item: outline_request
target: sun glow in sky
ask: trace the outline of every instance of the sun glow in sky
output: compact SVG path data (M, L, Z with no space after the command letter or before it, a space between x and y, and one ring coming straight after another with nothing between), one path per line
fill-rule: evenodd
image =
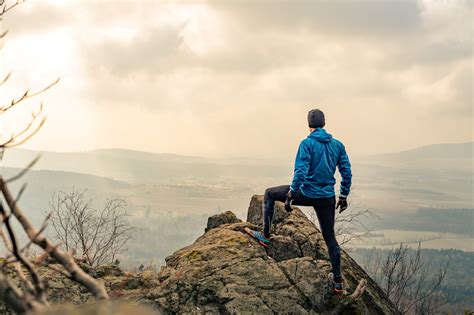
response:
M299 142L307 133L306 112L315 106L326 112L328 131L345 143L351 153L362 154L401 150L432 143L473 141L472 116L473 30L471 1L377 1L286 2L272 3L263 1L205 2L113 1L37 1L31 0L19 6L5 17L2 27L10 31L0 53L0 70L13 72L12 81L2 89L2 102L26 89L39 89L60 76L60 83L41 97L33 100L2 125L2 132L9 134L43 99L47 116L47 124L26 147L44 150L75 151L115 147L148 151L211 156L293 156Z

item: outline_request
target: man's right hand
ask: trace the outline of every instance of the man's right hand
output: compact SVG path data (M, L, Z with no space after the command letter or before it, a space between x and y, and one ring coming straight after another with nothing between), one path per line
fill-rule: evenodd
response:
M285 202L285 209L287 212L291 212L293 211L292 206L291 206L294 199L294 195L295 193L290 189L287 194L287 196Z
M340 213L341 213L345 210L346 210L348 206L347 197L344 197L340 196L336 205L336 209L340 208L339 214Z

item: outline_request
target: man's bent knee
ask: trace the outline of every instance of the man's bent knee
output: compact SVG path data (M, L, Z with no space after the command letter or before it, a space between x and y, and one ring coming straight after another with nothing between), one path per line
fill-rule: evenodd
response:
M267 188L264 193L264 197L265 199L272 198L273 192L271 188Z

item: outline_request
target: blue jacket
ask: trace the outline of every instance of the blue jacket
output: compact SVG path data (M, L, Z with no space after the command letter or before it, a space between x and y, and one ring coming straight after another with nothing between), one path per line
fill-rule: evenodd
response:
M318 128L305 139L301 141L296 157L295 162L294 176L291 186L291 191L296 191L300 190L304 196L312 198L318 198L331 197L335 196L334 186L336 182L334 175L337 166L342 178L340 192L340 196L348 196L350 190L352 175L350 162L344 146L341 142L335 139L322 128Z

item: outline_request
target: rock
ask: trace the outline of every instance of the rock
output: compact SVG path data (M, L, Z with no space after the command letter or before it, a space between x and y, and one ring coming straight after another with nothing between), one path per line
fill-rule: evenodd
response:
M320 306L325 304L328 293L328 282L326 277L321 272L315 260L309 257L303 257L284 261L279 263L278 264L280 268L285 274L289 280L297 289L299 294L305 297L307 306L313 309L319 309Z
M255 195L251 198L251 199L247 214L247 222L251 223L258 226L262 226L263 208L263 196Z
M251 223L258 226L262 226L263 208L263 195L255 195L252 196L247 215L247 222ZM291 216L284 208L284 204L280 202L276 202L274 209L274 215L272 224L272 228L274 228L280 223L286 220ZM294 211L291 213L297 213L304 216L306 218L300 209L293 207ZM275 233L275 229L271 229L273 234Z
M268 255L272 257L277 261L282 261L302 256L301 250L297 243L288 237L279 235L271 237L271 246L269 246L267 251Z
M106 265L99 266L95 268L94 267L95 274L93 275L97 278L102 278L106 276L123 276L124 274L120 267L114 264L108 264Z
M240 222L233 213L228 212L209 218L206 232L192 244L177 251L166 258L166 265L158 272L150 271L134 273L124 273L113 265L90 268L89 273L103 280L112 299L133 304L145 305L162 314L310 314L400 314L381 289L347 253L341 252L343 273L348 291L357 293L352 296L332 295L327 275L331 270L327 249L320 232L312 222L297 208L288 214L280 202L275 203L275 219L272 228L272 243L265 249L243 231L245 227L260 229L263 196L252 196L247 218L249 222ZM91 296L83 287L41 265L38 271L46 281L48 300L54 303L64 302L78 304L93 300ZM0 304L0 312L6 312ZM74 314L68 311L59 314ZM13 271L9 276L15 277Z
M71 315L127 315L131 314L150 315L154 315L161 314L156 311L141 306L124 304L124 303L98 302L85 305L79 307L71 305L65 305L54 307L50 309L46 309L42 311L35 313L35 315L62 315L66 314Z
M276 201L274 211L274 218L271 231L272 235L272 245L268 249L268 254L278 261L299 257L308 256L316 259L327 258L327 248L320 232L301 210L295 207L290 215L284 208L284 204ZM263 197L264 196L254 195L251 200L247 217L247 221L253 224L261 226Z
M192 244L178 251L166 258L166 264L159 272L162 282L161 286L150 289L147 299L165 313L214 313L233 314L237 313L280 314L315 314L320 313L329 314L348 313L371 314L398 314L397 310L380 289L358 265L344 252L342 253L344 273L349 290L355 290L362 278L368 281L360 298L353 300L334 297L331 293L327 276L331 268L328 258L328 253L320 232L312 222L297 208L290 214L285 211L282 203L277 202L275 206L275 219L272 227L273 239L267 250L242 231L246 227L259 229L263 196L254 196L251 201L246 222L221 224L211 229Z
M230 211L226 211L226 212L220 214L214 215L208 218L207 227L205 228L205 232L207 232L212 229L216 228L224 224L230 224L232 223L243 222L239 219L238 219L234 213Z

